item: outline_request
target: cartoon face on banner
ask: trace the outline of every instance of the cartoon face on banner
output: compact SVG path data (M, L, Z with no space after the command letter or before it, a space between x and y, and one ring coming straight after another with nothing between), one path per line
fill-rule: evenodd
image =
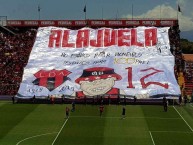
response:
M74 81L79 84L83 94L89 96L94 96L98 95L107 94L112 90L113 90L113 86L115 85L115 81L121 80L122 78L120 75L115 73L114 70L114 69L106 67L92 67L94 68L90 68L83 70L83 72L81 76ZM79 98L80 96L78 91L76 96ZM113 92L115 93L117 92ZM116 95L118 94L114 94Z

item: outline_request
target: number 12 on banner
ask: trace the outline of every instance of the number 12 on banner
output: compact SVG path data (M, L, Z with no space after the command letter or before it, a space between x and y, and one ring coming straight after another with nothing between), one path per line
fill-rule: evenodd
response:
M151 81L147 82L145 82L145 79L158 73L160 73L164 72L164 71L156 69L152 67L149 68L140 70L140 72L146 72L152 70L154 71L152 73L152 71L148 74L147 74L140 78L140 82L143 89L145 89L149 86L153 84L156 85L160 86L166 89L170 88L169 87L168 83L163 83ZM129 68L126 68L128 72L128 84L127 88L135 88L135 86L134 86L132 81L133 75L132 67L127 67Z

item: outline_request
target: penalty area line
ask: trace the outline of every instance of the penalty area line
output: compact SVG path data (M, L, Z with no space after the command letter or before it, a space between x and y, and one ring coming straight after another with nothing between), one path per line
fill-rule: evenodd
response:
M64 127L68 120L68 118L67 118L61 128L57 135L52 143L52 145L54 145L54 144L58 137Z
M149 132L153 145L155 145L155 143L153 137L151 133L151 131L149 131Z
M193 107L192 103L190 103L190 106Z
M189 128L193 133L193 129L191 127L183 117L175 107L174 105L173 107L179 115Z

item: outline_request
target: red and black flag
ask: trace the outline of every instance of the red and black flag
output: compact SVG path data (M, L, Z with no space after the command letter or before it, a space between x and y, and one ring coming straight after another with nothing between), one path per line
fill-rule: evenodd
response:
M178 12L181 12L181 9L178 3Z
M85 13L86 11L86 4L83 10Z
M39 5L38 6L38 11L39 13L41 9Z

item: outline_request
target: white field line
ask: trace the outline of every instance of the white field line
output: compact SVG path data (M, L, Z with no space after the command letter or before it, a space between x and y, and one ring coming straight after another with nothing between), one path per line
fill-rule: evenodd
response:
M155 143L153 137L151 133L151 131L149 131L150 136L153 143L153 145L155 145Z
M59 132L47 133L33 136L26 138L18 142L16 145L18 145L23 142L29 139L35 138L38 137L47 135L52 134L58 133L53 142L52 145L54 145L54 144L62 130L66 123L67 123L68 119L66 119L64 123ZM152 132L160 132L171 133L169 132L174 133L193 133L193 130L188 124L177 110L175 107L174 108L179 115L184 121L188 126L192 132L175 131L149 131L150 136L153 143L153 145L155 145L155 143L153 139L153 137L151 133ZM181 119L179 118L167 118L151 117L128 117L126 118L133 119L142 119L146 118L155 119ZM83 117L84 118L99 118L99 116L71 116L72 119L73 117L76 118L76 117L79 118ZM101 117L104 118L121 118L119 117Z
M191 127L186 121L183 117L175 107L174 105L173 107L179 115L180 117L181 115L181 117L189 128L193 133L193 129Z
M26 141L26 140L38 137L47 135L52 134L59 133L57 132L52 132L54 133L49 133L41 134L29 137L22 140L17 143L16 145L18 145L22 142Z
M54 145L54 144L62 130L66 123L67 123L68 119L69 118L67 118L61 128L57 135L52 143L52 145Z
M168 119L166 120L172 119L170 120L182 119L180 118L168 118L154 117L126 117L124 118L131 119ZM123 116L118 117L114 116L116 117L112 117L108 116L110 117L105 117L101 116L103 117L97 116L71 116L71 118L105 118L109 119L107 118L114 119L112 118L118 119L122 117Z
M193 132L181 131L152 131L150 132L161 133L179 133L192 134Z

